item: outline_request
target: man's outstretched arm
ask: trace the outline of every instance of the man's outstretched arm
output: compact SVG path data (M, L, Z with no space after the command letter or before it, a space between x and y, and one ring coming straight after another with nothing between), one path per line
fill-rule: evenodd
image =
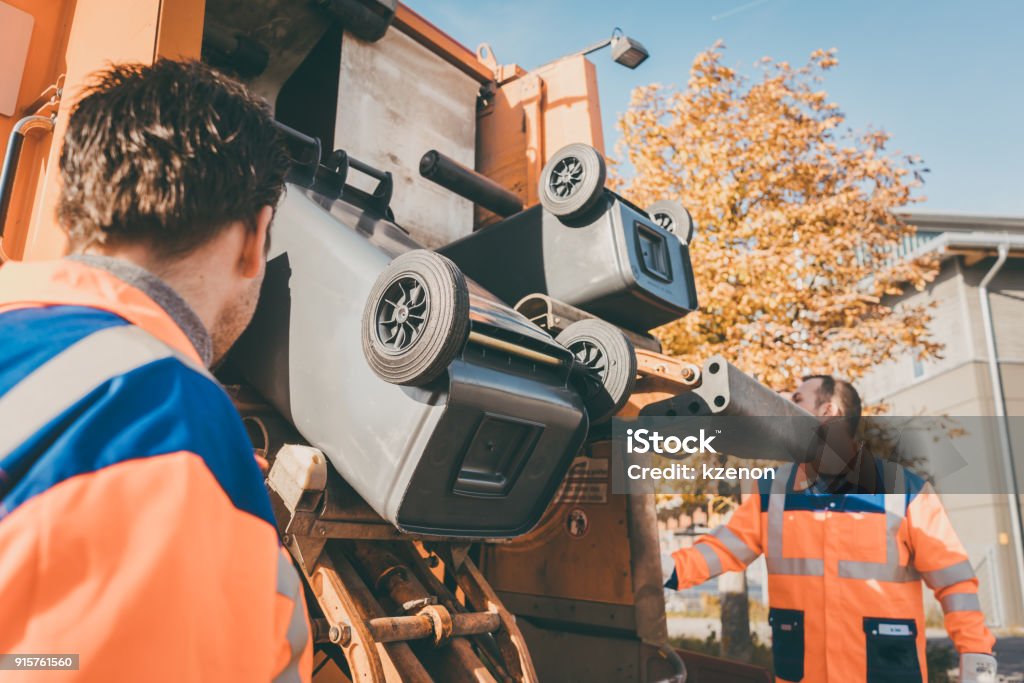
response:
M986 626L978 596L978 582L966 552L950 522L939 497L929 483L909 504L907 513L914 566L941 604L946 629L962 659L966 655L992 655L995 639ZM976 678L964 678L972 681Z
M756 493L746 498L735 510L728 523L718 527L696 541L693 547L682 549L673 553L674 573L666 584L667 588L682 589L698 585L725 572L742 570L763 552L761 545L761 513L760 494Z

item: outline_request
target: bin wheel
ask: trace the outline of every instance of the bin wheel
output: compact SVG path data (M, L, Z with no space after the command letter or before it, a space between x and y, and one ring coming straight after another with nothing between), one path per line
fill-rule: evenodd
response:
M574 143L561 148L548 160L542 171L538 191L541 204L550 213L564 220L572 220L583 216L597 204L603 195L606 176L606 167L604 159L593 147L580 143Z
M655 223L676 235L683 244L689 244L693 236L694 226L692 219L688 211L679 203L673 200L661 200L654 203L647 209L647 213Z
M365 306L362 321L362 341L364 354L371 368L383 380L396 385L421 386L439 377L462 350L468 336L469 324L469 295L465 277L456 265L446 257L430 251L419 249L400 255L378 276Z
M636 377L636 358L633 345L621 331L611 324L601 320L585 319L569 325L556 338L557 342L571 351L575 357L577 384L581 391L591 424L597 424L610 418L624 406L634 388Z

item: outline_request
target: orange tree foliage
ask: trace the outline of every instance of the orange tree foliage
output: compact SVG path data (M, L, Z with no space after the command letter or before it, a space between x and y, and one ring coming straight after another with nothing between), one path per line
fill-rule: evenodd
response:
M747 79L722 63L723 48L720 43L695 58L685 90L655 84L633 90L631 105L618 123L623 135L618 154L635 174L613 178L614 187L641 207L660 199L679 199L691 213L698 228L691 246L701 310L656 331L668 352L700 361L717 352L770 387L790 388L805 374L828 372L853 380L898 353L912 349L924 358L940 350L927 334L928 311L925 306L887 306L883 297L899 294L908 285L921 289L935 274L935 262L909 262L894 256L915 230L892 211L915 200L911 193L921 182L920 159L887 152L888 135L876 129L857 135L844 128L844 115L820 87L824 73L837 64L834 50L814 52L806 66L799 68L764 58L760 79Z

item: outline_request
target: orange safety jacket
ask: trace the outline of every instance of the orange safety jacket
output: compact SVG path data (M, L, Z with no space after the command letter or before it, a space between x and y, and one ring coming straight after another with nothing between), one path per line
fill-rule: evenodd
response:
M200 344L184 330L199 319L172 290L147 272L125 263L110 269L66 258L55 262L9 263L0 269L0 554L0 653L79 655L79 671L18 672L15 680L138 681L307 681L311 678L312 646L300 577L278 540L267 492L243 425L227 394L203 366L202 355L210 355L205 329ZM136 274L135 280L113 274L119 270ZM177 301L176 308L156 303L161 299Z
M933 590L944 611L946 628L959 653L991 653L995 640L985 625L977 594L978 582L963 548L933 487L899 465L876 463L892 494L815 494L806 488L803 469L790 464L777 469L775 480L760 480L758 491L745 499L725 525L700 538L693 546L673 553L675 574L667 586L685 588L699 584L728 571L740 571L761 554L766 558L775 680L811 683L875 683L927 681L922 580Z

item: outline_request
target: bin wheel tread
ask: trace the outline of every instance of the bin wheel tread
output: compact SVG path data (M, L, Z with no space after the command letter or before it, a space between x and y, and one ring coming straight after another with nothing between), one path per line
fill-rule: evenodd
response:
M362 339L364 354L371 368L382 379L394 385L422 386L439 377L462 350L469 331L469 295L465 277L455 264L445 257L427 250L414 250L399 256L378 276L364 309L362 324Z
M538 191L541 204L550 213L564 220L572 220L582 217L597 205L604 193L604 186L607 172L604 158L591 146L575 142L560 149L548 160L542 171Z
M597 424L610 418L624 406L634 388L637 370L635 353L632 343L618 328L602 320L586 319L569 325L556 338L557 342L571 351L581 372L576 375L581 378L577 383L586 405L591 424Z
M647 207L647 213L656 224L674 234L685 244L689 244L693 237L694 227L692 219L688 211L680 203L673 200L660 200Z

